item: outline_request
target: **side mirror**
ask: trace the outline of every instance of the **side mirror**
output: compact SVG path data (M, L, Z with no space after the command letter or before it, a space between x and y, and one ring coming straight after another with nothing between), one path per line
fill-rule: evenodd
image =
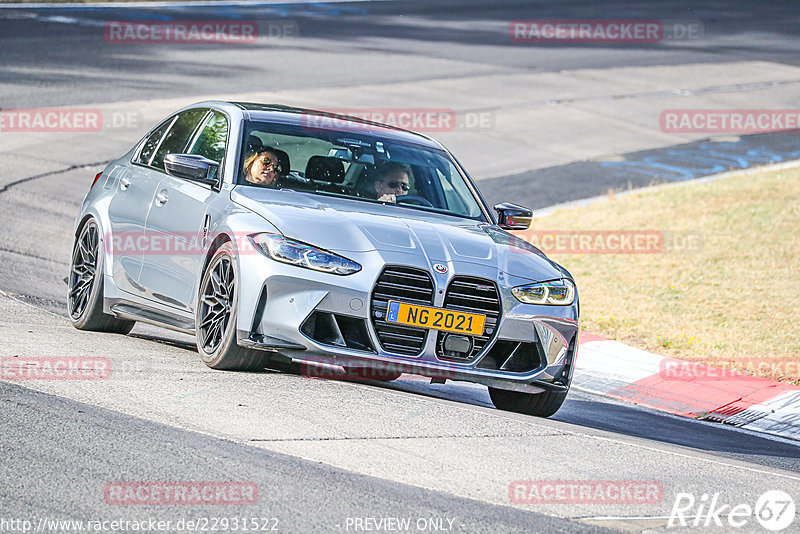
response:
M504 202L493 206L498 214L498 225L502 228L508 230L523 230L529 228L533 219L533 212L529 209L512 203Z
M219 164L200 155L186 154L167 154L164 159L165 169L168 174L175 177L210 185L217 185L218 179Z

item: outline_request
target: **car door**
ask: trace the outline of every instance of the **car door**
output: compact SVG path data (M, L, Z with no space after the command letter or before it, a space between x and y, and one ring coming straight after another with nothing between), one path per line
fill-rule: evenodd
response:
M193 310L198 286L199 271L202 267L206 245L206 233L211 221L207 206L218 192L209 185L179 178L165 174L160 184L146 223L147 242L160 243L171 250L145 257L140 283L147 288L151 296L165 304L185 310ZM186 144L179 149L177 144L163 153L199 154L220 164L217 176L221 179L230 122L225 115L217 111L209 111Z
M137 282L141 272L143 249L143 241L146 219L162 177L147 170L146 166L152 158L177 117L173 116L160 124L143 141L130 164L106 181L115 191L109 203L108 212L110 224L109 235L106 236L106 247L115 284L121 290L140 295L141 289Z

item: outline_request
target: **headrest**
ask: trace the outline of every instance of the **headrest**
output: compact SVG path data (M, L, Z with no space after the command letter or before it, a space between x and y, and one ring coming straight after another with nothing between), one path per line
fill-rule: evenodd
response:
M308 161L306 168L305 177L308 179L337 184L343 182L345 177L345 172L343 162L338 158L326 156L312 156Z
M263 147L262 141L256 136L251 134L248 139L247 152L254 152Z
M275 152L278 157L281 168L281 175L288 175L290 170L290 159L288 155L285 151L279 150L280 149L271 148L272 151Z

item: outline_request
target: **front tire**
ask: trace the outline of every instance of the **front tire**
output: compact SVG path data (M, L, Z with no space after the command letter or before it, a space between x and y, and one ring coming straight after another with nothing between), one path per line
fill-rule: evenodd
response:
M568 392L548 391L533 394L524 392L506 390L489 387L489 395L495 407L501 410L541 417L549 417L553 415L560 409L566 398Z
M236 341L236 331L238 300L238 269L235 250L231 243L227 241L214 254L202 278L196 309L196 340L199 353L204 363L211 369L248 371L264 369L268 358L263 352L239 346Z
M72 325L79 330L95 331L128 334L135 325L135 321L125 320L103 313L104 259L104 252L101 246L99 229L95 219L90 219L82 227L75 242L72 256L70 276L68 278L68 293L67 298L69 319Z

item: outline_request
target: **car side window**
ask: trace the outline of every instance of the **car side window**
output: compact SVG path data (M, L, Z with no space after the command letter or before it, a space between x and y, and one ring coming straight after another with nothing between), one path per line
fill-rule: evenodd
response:
M136 162L141 164L148 165L153 155L158 148L162 138L174 121L175 117L170 117L155 129L147 138L143 144Z
M164 157L168 154L176 154L183 153L200 122L207 113L208 109L193 109L180 114L164 137L156 151L150 163L150 166L163 171L164 169Z
M227 140L229 127L227 118L221 113L213 111L206 120L199 134L195 139L191 148L187 153L199 155L216 162L222 165L225 154Z

